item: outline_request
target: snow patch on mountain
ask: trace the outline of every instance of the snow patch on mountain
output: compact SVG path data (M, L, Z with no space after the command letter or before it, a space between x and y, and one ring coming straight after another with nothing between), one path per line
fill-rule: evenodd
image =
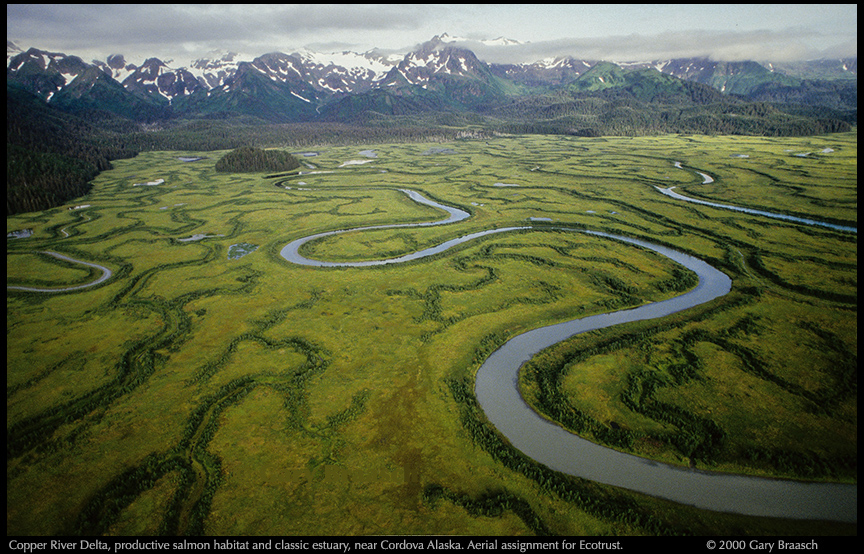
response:
M472 39L460 37L454 37L445 32L432 39L433 41L437 38L441 43L463 43L468 44L472 43L477 44L482 44L486 46L504 46L519 45L524 43L519 41L501 36L494 39Z
M219 88L225 84L228 79L232 77L236 73L239 62L239 54L232 52L223 53L219 52L211 52L212 57L193 60L186 68L198 81L204 88L209 89Z
M295 92L291 91L291 94L301 100L308 103L312 103L310 102L312 101L301 96Z

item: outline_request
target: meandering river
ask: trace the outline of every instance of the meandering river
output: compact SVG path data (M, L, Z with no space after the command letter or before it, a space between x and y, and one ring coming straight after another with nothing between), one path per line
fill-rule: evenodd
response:
M488 358L477 372L475 393L488 418L515 447L539 462L557 471L706 509L762 516L857 522L857 485L811 483L723 474L667 465L612 450L590 442L541 417L526 404L518 389L518 372L522 365L541 350L577 334L634 321L658 318L705 303L724 295L732 288L730 278L702 260L672 249L642 240L600 232L575 229L560 229L590 234L600 240L615 240L653 251L694 271L700 277L696 288L674 298L624 310L591 316L533 330L512 338ZM426 249L391 259L355 262L329 262L310 259L298 254L301 245L327 236L356 231L454 224L471 216L468 212L433 201L412 190L400 189L414 201L446 211L448 218L430 222L381 225L318 233L291 242L281 249L281 256L291 263L317 267L362 267L402 263L431 256L482 236L534 228L528 225L474 232ZM45 252L57 258L101 270L103 275L91 283L61 288L6 286L10 290L50 293L70 291L96 286L113 276L109 268L53 252ZM777 214L772 215L800 223L827 226L857 233L857 229ZM715 204L684 197L667 189L659 189L666 194L687 201L710 205ZM757 215L768 213L731 206L715 205Z
M766 217L799 223L807 225L824 227L836 230L857 233L857 227L846 226L810 219L738 206L707 201L686 196L673 191L675 186L664 188L655 185L656 189L663 194L675 199L722 209L731 210ZM714 182L713 178L704 173L696 171L704 179L702 184L708 184ZM683 169L679 161L674 163L675 167Z
M478 401L489 419L513 446L537 461L557 471L707 509L751 515L807 519L823 519L857 521L857 486L825 483L809 483L757 478L677 467L626 454L595 444L567 431L537 414L523 399L517 385L520 367L542 350L577 334L635 321L659 318L708 302L729 292L732 283L729 277L703 261L683 253L658 245L630 238L587 231L592 234L637 245L654 251L694 271L700 277L697 287L680 296L630 309L587 317L533 330L511 339L489 357L477 372L475 391Z
M700 277L696 288L674 298L620 311L596 315L536 329L512 338L488 358L477 372L475 390L478 401L492 424L518 449L537 461L557 471L710 510L786 518L857 521L857 485L801 482L726 474L673 466L619 452L590 442L541 417L522 398L518 385L518 374L522 365L540 351L577 334L634 321L658 318L705 303L729 293L732 279L704 261L673 249L637 239L600 232L574 229L562 229L627 243L654 251L694 271ZM331 262L309 259L299 254L299 248L310 241L337 234L365 230L440 225L469 218L469 213L427 199L415 191L400 189L415 201L444 210L450 215L445 219L427 223L380 225L314 234L291 242L281 250L281 255L291 263L317 267L363 267L401 263L433 255L482 236L533 227L511 227L477 232L447 241L437 246L391 259L356 262Z
M7 285L7 290L17 290L31 292L51 293L72 291L92 287L97 285L109 279L112 275L112 271L106 267L94 263L78 260L55 252L45 251L44 253L59 259L78 264L98 269L103 273L100 277L93 281L85 284L68 287L58 288L43 288L20 286L11 286Z

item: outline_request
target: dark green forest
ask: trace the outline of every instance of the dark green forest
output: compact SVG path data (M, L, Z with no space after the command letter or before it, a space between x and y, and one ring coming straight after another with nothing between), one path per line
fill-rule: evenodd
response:
M235 149L243 146L291 149L326 144L360 144L372 142L450 141L465 137L476 138L498 134L553 134L590 137L605 136L635 136L674 133L774 136L800 136L847 131L857 124L857 109L813 105L808 95L824 93L826 85L811 85L792 94L790 88L759 91L766 101L753 101L733 95L725 95L709 87L649 72L632 72L617 77L618 85L601 88L586 85L588 72L579 86L565 87L548 93L499 97L487 105L460 108L434 101L434 97L394 97L391 92L378 90L349 97L325 107L319 119L283 123L248 115L217 113L193 115L165 113L161 119L134 120L117 110L83 109L68 111L50 105L14 83L7 83L7 215L55 207L88 193L93 176L111 167L110 160L132 157L143 151L175 150L204 151ZM256 171L257 164L250 158L234 171ZM262 171L281 171L286 169L261 166ZM610 82L617 75L605 75Z
M299 161L289 153L279 150L263 150L248 146L243 146L228 153L218 160L214 167L217 172L254 172L289 171L300 167Z

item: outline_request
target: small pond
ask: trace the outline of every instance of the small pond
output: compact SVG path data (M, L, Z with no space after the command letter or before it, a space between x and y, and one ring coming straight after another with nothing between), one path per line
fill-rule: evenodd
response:
M241 258L257 250L258 246L253 244L243 242L231 245L228 250L228 259L232 260Z

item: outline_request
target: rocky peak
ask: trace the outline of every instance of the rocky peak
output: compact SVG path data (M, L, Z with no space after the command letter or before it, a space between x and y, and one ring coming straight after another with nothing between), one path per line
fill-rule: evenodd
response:
M126 61L123 55L119 54L113 54L109 55L106 61L108 67L116 70L123 69L127 66Z

